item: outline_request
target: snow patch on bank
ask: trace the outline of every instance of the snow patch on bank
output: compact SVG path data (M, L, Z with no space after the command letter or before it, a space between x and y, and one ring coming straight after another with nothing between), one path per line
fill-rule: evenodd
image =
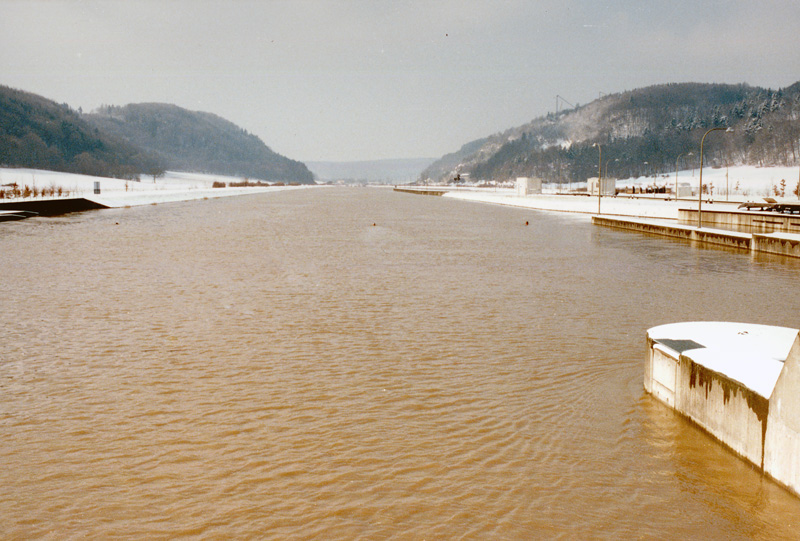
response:
M0 190L13 184L41 189L61 188L65 191L63 197L88 199L109 207L135 206L148 204L195 200L307 188L312 187L308 185L290 186L270 186L213 188L214 183L241 183L244 179L237 177L180 172L169 172L156 179L144 175L137 181L42 170L30 169L0 168ZM54 199L52 197L37 197L35 198L16 198L11 201ZM100 193L94 194L95 183L99 183Z

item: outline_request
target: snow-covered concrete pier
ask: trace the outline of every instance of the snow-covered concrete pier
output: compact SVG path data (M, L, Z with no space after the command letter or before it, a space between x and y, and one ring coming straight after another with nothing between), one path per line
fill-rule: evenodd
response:
M644 373L644 390L691 420L794 493L800 495L800 336L797 329L740 323L712 322L687 322L659 326L647 330L648 350Z
M642 219L626 217L600 216L593 216L592 220L594 224L602 226L636 231L644 233L653 234L727 247L755 253L768 253L793 257L800 257L800 234L784 233L771 233L763 234L742 232L704 227L699 229L693 225L682 224L669 220Z
M702 214L703 227L722 228L759 233L771 232L792 233L800 233L800 214L787 214L770 211L746 211L730 209L720 210L704 210ZM678 218L679 223L697 224L698 210L693 208L680 208Z

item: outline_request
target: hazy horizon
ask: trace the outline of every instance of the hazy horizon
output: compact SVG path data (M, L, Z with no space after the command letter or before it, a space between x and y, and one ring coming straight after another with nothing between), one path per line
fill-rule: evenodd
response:
M142 1L3 0L4 16L0 28L0 83L88 111L105 104L164 102L219 115L257 135L274 151L296 160L346 162L443 156L471 141L517 126L555 110L556 94L573 104L588 104L598 96L668 82L715 82L781 88L800 80L800 35L794 30L800 22L800 4L789 0L769 0L758 3L741 0L676 1L670 2L619 0L600 4L586 0L418 2L314 1L233 2L175 0L170 2Z

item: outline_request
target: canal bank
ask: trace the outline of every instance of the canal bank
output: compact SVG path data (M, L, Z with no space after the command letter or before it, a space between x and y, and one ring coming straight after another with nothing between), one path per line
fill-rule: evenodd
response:
M88 195L81 197L51 198L37 199L31 198L0 202L0 211L17 211L27 213L21 217L44 216L55 216L92 210L182 202L267 193L304 188L309 186L277 186L273 187L237 187L173 190L157 190L129 192L112 191L95 195Z
M767 253L800 258L800 235L787 233L747 233L721 229L704 228L663 220L657 220L603 216L593 216L592 221L595 225L664 236L719 246L723 246L753 253Z
M75 198L43 199L41 200L32 199L0 203L0 211L19 211L20 215L24 217L31 216L55 216L69 213L106 208L109 208L105 205L81 197Z
M43 170L8 168L0 167L0 211L9 219L22 219L29 216L55 216L84 211L111 208L122 208L167 203L192 201L308 188L312 185L286 185L248 184L245 179L197 173L169 172L157 179L126 180ZM21 197L21 194L40 194L35 197ZM45 193L53 194L45 197Z
M509 189L490 192L483 190L449 190L445 192L427 188L396 188L394 191L415 194L433 194L460 200L495 204L551 212L562 212L585 216L596 225L687 240L704 244L723 246L753 253L767 253L800 258L800 216L782 214L774 212L757 212L737 210L735 202L706 202L703 206L703 228L697 228L695 224L697 217L696 201L686 200L669 200L652 197L633 197L623 196L598 198L578 195L549 195L517 196Z

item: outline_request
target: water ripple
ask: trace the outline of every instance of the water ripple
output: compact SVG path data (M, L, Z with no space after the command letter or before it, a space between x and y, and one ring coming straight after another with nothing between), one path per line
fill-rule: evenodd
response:
M730 273L721 271L732 254L705 251L699 259L686 246L608 232L596 238L586 224L510 209L402 196L383 191L327 190L78 215L55 221L33 219L0 235L3 346L0 355L0 461L0 510L7 538L235 537L376 539L409 538L663 537L682 534L718 538L782 536L799 505L676 417L641 397L641 364L644 329L663 320L697 315L721 318L738 310L751 291L793 292L793 274L739 258ZM715 306L704 303L694 286L669 273L671 268L688 269L714 281ZM771 307L776 318L794 316L796 307L788 300ZM749 286L726 296L728 276ZM639 284L661 284L645 297ZM518 227L523 213L534 227Z

